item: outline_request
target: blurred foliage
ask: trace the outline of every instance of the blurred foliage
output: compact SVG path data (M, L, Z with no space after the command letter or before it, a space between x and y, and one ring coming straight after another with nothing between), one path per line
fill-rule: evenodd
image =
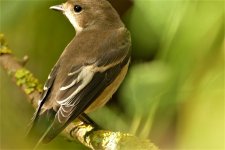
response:
M180 0L169 1L159 0L134 0L134 4L122 17L127 26L130 30L132 35L132 62L127 77L118 92L119 103L98 110L90 115L106 129L123 131L133 133L141 137L149 138L161 148L170 149L207 149L220 150L224 149L224 55L224 1L220 0L209 1L203 0L188 1ZM19 58L26 54L31 58L27 67L43 82L62 51L66 45L75 34L73 28L62 14L48 10L48 7L63 2L58 0L53 1L19 0L1 0L0 9L0 32L3 32L8 40L9 46ZM1 149L21 148L24 145L23 138L28 122L32 115L33 111L29 104L26 103L25 98L11 81L1 67L0 71L1 89L0 141ZM67 149L77 147L77 149L86 149L78 143L68 142L58 136L54 141L40 148L46 149L53 148L62 148Z

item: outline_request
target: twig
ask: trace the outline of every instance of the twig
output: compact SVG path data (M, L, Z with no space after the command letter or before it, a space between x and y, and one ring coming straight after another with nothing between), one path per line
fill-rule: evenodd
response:
M99 150L135 150L133 149L142 150L159 150L156 146L148 140L139 138L127 133L115 132L104 130L95 130L93 126L84 123L78 120L76 120L68 125L61 134L71 140L77 140L86 146L92 149ZM3 34L0 34L0 64L7 72L20 89L24 92L27 97L28 102L32 104L35 109L37 107L37 103L40 97L41 91L42 93L41 85L38 80L29 70L24 67L24 63L22 63L17 59L13 55L11 50L8 47L5 41ZM24 62L28 61L26 59Z

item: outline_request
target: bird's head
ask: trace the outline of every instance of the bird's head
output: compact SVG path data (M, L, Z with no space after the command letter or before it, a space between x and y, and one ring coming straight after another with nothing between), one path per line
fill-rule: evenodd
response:
M61 11L69 20L77 32L79 32L86 29L101 29L114 28L118 28L123 26L123 24L118 14L115 10L107 0L68 0L68 1L60 5L58 5L50 7L50 9Z

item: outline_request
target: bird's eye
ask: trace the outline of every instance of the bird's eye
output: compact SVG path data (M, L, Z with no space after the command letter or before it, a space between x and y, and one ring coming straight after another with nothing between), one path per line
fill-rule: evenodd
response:
M74 7L74 11L77 12L77 13L82 11L82 7L79 5L75 5Z

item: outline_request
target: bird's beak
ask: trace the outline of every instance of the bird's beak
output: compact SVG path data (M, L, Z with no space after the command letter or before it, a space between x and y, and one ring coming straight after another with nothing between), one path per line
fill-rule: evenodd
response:
M51 6L50 9L63 12L64 10L64 9L63 5L54 5L56 6Z

